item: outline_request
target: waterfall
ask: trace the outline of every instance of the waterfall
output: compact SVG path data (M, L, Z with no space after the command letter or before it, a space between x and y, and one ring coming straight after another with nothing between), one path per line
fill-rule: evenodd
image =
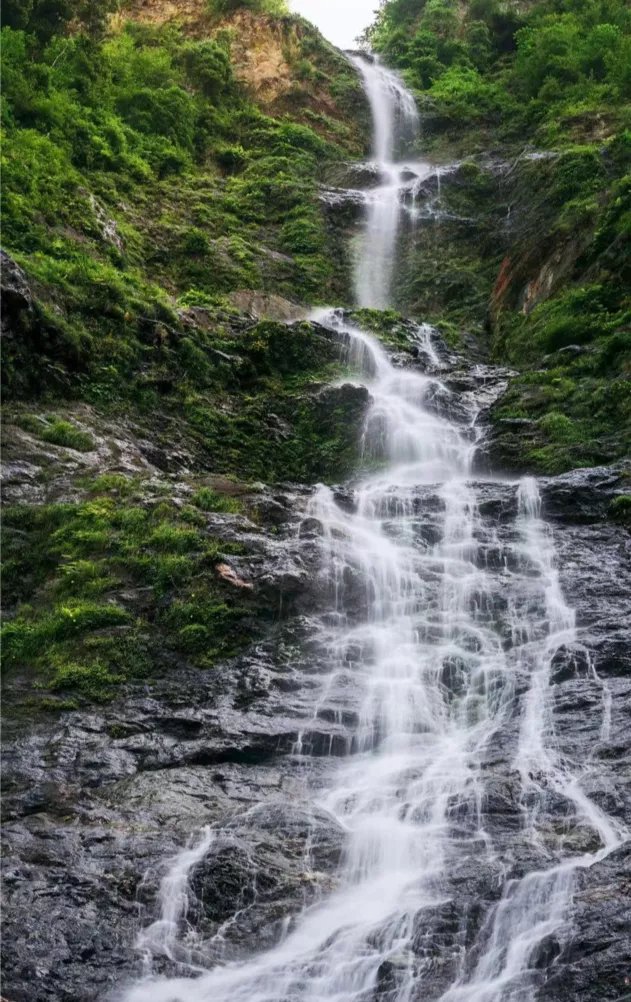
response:
M158 898L160 911L159 918L140 934L136 945L144 957L147 970L150 971L153 958L162 955L172 960L182 956L182 946L179 936L181 923L186 920L189 902L188 885L189 876L195 865L205 857L213 840L213 831L208 827L203 830L198 841L180 853L168 864L166 872L160 883ZM190 960L190 952L186 950L185 958Z
M397 252L397 239L405 194L413 192L414 186L432 173L432 167L425 162L401 159L418 137L419 117L415 102L396 74L382 66L377 58L369 59L363 56L352 56L352 60L361 74L371 109L373 124L373 158L381 183L367 195L367 219L359 243L355 273L355 294L357 303L363 307L385 309L391 305L390 293Z
M313 638L322 669L317 712L343 709L349 721L349 755L329 758L324 779L312 784L305 769L306 795L347 834L339 870L329 892L289 917L274 947L221 961L196 940L195 963L176 947L184 934L188 876L213 844L210 832L174 861L160 888L160 915L138 941L145 958L179 957L181 977L151 974L126 991L126 1002L472 1002L534 1002L545 969L540 957L551 942L558 951L567 933L574 873L610 853L625 835L582 790L580 766L564 758L555 736L550 671L556 651L576 640L574 615L561 591L552 534L544 520L536 481L477 483L472 476L478 407L475 393L460 395L457 408L449 407L453 392L438 377L431 328L419 327L419 351L425 371L396 365L375 338L336 311L322 310L313 317L335 334L358 383L367 387L371 399L361 446L367 472L351 487L352 503L341 504L329 486L317 488L304 516L319 527L318 581L328 600L314 621ZM403 172L394 160L417 121L412 99L398 79L378 64L357 57L374 114L374 154L388 179L369 208L357 265L358 303L388 306ZM489 804L497 777L516 792L513 839L535 862L515 868L510 845L496 836ZM458 888L466 865L481 873L498 892L483 904L459 905ZM502 538L480 504L481 493L500 490L513 506L512 526ZM542 823L546 799L553 795L564 804L564 831L553 833ZM588 832L590 844L585 850L566 849L567 832ZM311 724L307 722L297 747L307 759Z

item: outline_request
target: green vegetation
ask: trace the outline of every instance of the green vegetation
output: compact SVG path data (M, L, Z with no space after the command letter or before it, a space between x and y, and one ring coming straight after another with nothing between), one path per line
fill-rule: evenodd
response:
M614 520L631 528L631 495L620 495L611 502L609 510L610 517Z
M231 34L223 29L211 38L194 39L172 26L156 27L130 23L108 35L89 21L93 6L60 1L56 4L8 3L3 11L3 244L37 286L39 319L27 343L11 343L4 360L4 378L11 394L77 391L75 371L84 372L80 392L91 397L123 385L148 353L168 337L188 341L177 311L183 306L225 306L227 293L238 288L269 289L309 303L328 298L335 271L326 253L326 228L316 194L319 168L349 151L354 136L306 106L299 111L311 124L263 114L234 78L230 58ZM318 89L345 86L353 71L316 34L302 30L304 50L315 65L321 56ZM73 33L61 32L71 18ZM188 364L195 370L194 348Z
M204 387L190 387L181 402L181 410L190 428L213 457L215 471L237 474L247 479L311 481L320 479L336 480L349 474L357 462L357 447L366 402L352 397L344 404L334 402L335 391L323 392L323 387L342 373L337 345L318 334L308 323L290 327L265 321L252 328L240 343L240 361L232 372L218 373L224 384L211 393Z
M371 43L388 61L404 70L408 81L422 93L422 101L435 128L462 133L472 130L465 140L468 151L481 148L492 128L495 140L500 136L549 144L570 142L594 128L597 121L611 132L631 125L631 11L625 0L541 0L522 6L502 0L472 0L464 6L455 0L385 0L368 35Z
M169 297L164 292L175 287L183 296L192 288L212 297L238 287L263 287L261 248L292 251L282 227L292 220L295 227L309 227L314 235L310 243L302 242L278 285L298 298L316 297L328 269L322 257L323 225L316 198L317 163L340 153L308 127L266 117L244 98L232 78L228 47L212 40L193 42L171 32L132 27L98 45L85 37L53 39L43 51L36 50L31 36L9 29L4 30L3 53L6 137L4 143L4 244L42 285L64 298L69 325L80 331L101 308L117 334L122 319L132 327L147 310L151 316ZM265 205L276 210L278 223L264 214ZM90 303L89 290L96 285L98 301Z
M326 115L299 101L295 114L273 117L262 112L232 74L231 33L225 24L211 37L196 38L172 25L157 27L130 22L106 32L107 17L92 25L88 3L7 3L3 32L3 208L5 248L25 271L35 297L34 314L21 320L21 336L5 340L3 366L5 400L44 398L50 411L60 399L85 401L113 417L134 415L144 425L154 412L180 422L181 431L211 470L257 479L335 477L347 470L357 428L334 429L322 419L323 403L316 399L318 385L340 371L336 351L306 325L297 330L245 321L229 306L228 293L241 288L269 290L309 302L334 299L340 278L328 254L325 223L318 199L317 179L320 168L357 148L354 130L330 119L334 90L342 103L358 99L359 84L347 61L299 19L285 18L287 58L308 60L311 90L325 95ZM84 451L94 446L91 437L67 421L29 417L25 410L18 416L23 428L45 441Z
M418 94L424 122L423 146L441 158L461 160L456 174L443 185L441 199L446 218L418 229L398 276L397 302L405 312L442 325L453 332L473 331L483 343L490 336L493 359L522 370L493 412L498 419L530 419L524 427L521 460L525 467L549 473L627 455L631 439L631 406L628 387L631 374L631 262L628 250L631 227L631 10L625 0L536 0L524 5L501 0L385 0L369 33L371 44L401 71ZM500 172L484 161L489 149L507 162ZM528 155L533 147L545 155Z
M26 29L42 44L54 36L73 26L78 27L87 35L93 38L102 36L107 27L109 17L118 7L118 0L61 0L5 0L2 9L2 24L17 29Z
M75 503L21 504L5 509L3 524L3 598L11 614L2 637L6 670L27 675L40 690L61 694L59 705L71 699L109 700L121 685L165 671L178 657L203 668L234 654L265 629L269 610L260 607L256 594L221 581L216 565L242 553L242 546L208 536L206 512L240 514L245 504L229 493L197 482L188 502L175 501L169 482L156 486L116 472L91 477L80 471L63 493L83 497ZM158 360L150 357L117 388L112 384L109 420L134 418L163 428L167 441L184 442L203 467L249 479L312 481L343 478L355 467L367 396L355 387L327 387L342 371L336 345L309 324L239 323L235 332L224 319L212 335L196 330L202 340L165 337ZM11 420L40 439L48 428L61 428L92 439L69 421L45 416L8 407L5 428L10 436ZM88 359L83 374L74 374L78 386L97 387ZM100 412L90 409L91 421L98 421ZM48 694L48 709L58 705ZM24 457L23 439L16 446Z
M80 451L89 451L95 447L95 441L91 435L81 430L70 422L55 417L42 419L29 414L24 414L19 417L18 422L21 427L46 442Z
M3 585L5 602L16 614L4 624L2 639L5 670L30 673L39 689L99 700L111 698L121 684L162 672L177 651L199 667L211 667L217 659L237 653L264 624L265 616L249 593L225 586L215 571L216 564L241 551L236 544L222 543L205 534L205 518L198 509L150 497L141 483L131 481L123 492L118 477L107 486L103 477L93 485L92 496L78 503L7 507L3 521L4 574ZM260 623L255 627L251 618L256 607Z
M223 495L212 489L207 487L201 487L192 497L192 504L206 512L216 512L239 513L242 509L242 505L237 498Z
M568 265L550 265L554 294L533 305L528 312L518 311L514 296L528 273L517 271L512 293L509 289L495 318L494 349L496 357L525 370L513 383L497 411L499 415L535 418L538 423L538 440L525 457L534 468L551 473L577 466L610 461L629 454L631 447L631 301L628 294L631 264L625 245L631 228L631 183L629 178L611 176L629 156L630 142L615 141L604 158L585 146L563 154L555 163L548 161L546 184L538 205L538 221L547 220L543 246L551 256L559 245L568 256ZM533 260L543 245L525 233L524 244ZM572 423L562 427L555 414Z
M289 8L286 0L208 0L207 6L210 13L215 16L222 17L243 8L260 13L264 13L274 16L284 16L289 15Z

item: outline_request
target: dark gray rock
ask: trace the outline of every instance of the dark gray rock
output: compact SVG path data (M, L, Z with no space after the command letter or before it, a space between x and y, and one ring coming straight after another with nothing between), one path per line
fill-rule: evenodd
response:
M307 512L312 488L286 484L247 492L250 516L208 514L208 532L227 543L243 543L248 554L229 556L229 568L260 595L266 628L249 650L206 671L173 657L151 682L125 686L111 704L26 721L17 717L4 728L5 996L13 1002L91 1002L140 972L134 941L155 917L158 886L169 860L207 824L218 834L191 875L188 920L196 928L196 960L206 965L218 960L215 933L224 924L224 961L277 942L284 921L337 886L346 835L329 815L306 802L305 772L313 791L324 785L341 757L355 751L364 693L355 673L365 652L353 637L340 655L340 671L324 686L328 659L314 635L314 620L327 611L333 622L332 581L320 566L321 523ZM610 501L628 490L624 467L582 470L541 481L543 512L553 532L561 584L577 615L577 639L550 653L551 710L556 753L580 772L582 790L619 826L631 824L631 647L628 634L631 569L629 533L608 518ZM483 947L498 902L512 882L548 866L553 858L599 852L599 837L552 783L536 801L540 838L533 841L523 819L536 802L523 791L515 759L522 701L531 684L531 667L525 660L508 680L500 674L485 681L491 692L507 692L506 715L484 751L475 794L448 807L458 848L432 904L414 918L413 950L382 963L374 1002L393 1002L406 971L413 970L427 1002L436 1002L453 982L466 952L471 970ZM628 855L622 847L605 859L577 869L570 935L547 937L531 960L539 1002L602 1002L624 997L628 965ZM487 592L473 587L469 599L480 625L495 628L506 651L511 649L515 610L508 595L545 625L545 609L525 578L522 592L512 586L522 558L516 539L517 483L485 480L474 485L479 499L474 566L494 580ZM433 407L466 426L468 399L492 400L507 374L480 366L468 367L435 338L439 361L435 371L418 344L418 327L404 329L397 364L444 373L447 390L432 391ZM445 499L434 484L410 492L411 537L424 555L440 540ZM324 419L339 411L361 422L370 398L366 389L349 384L317 391ZM343 592L348 627L362 622L370 597L359 569L348 566L334 585ZM446 652L440 668L445 707L459 701L471 668L466 656ZM399 532L395 491L381 502L384 531L395 538ZM356 492L350 483L334 489L334 498L345 513L356 510ZM8 703L28 688L28 680L10 676L5 686ZM182 469L187 457L152 457L153 468ZM69 489L66 474L46 489L59 498ZM177 959L163 962L164 973L182 973ZM429 561L426 581L436 583L441 570ZM462 642L467 653L476 653L475 637ZM432 608L423 608L430 638ZM496 856L487 853L483 839L492 841ZM191 496L184 483L177 497Z
M618 496L628 492L631 481L631 468L628 464L620 463L612 466L578 469L554 478L541 478L540 489L542 495L544 516L549 519L575 523L591 523L601 521L607 518L611 502ZM620 536L624 530L617 530Z
M600 862L576 872L572 911L572 924L567 943L563 947L537 997L539 1002L621 1002L631 994L631 844L627 843Z
M20 267L4 250L0 250L0 287L2 314L2 335L16 335L27 317L33 316L33 299L29 283L25 273Z

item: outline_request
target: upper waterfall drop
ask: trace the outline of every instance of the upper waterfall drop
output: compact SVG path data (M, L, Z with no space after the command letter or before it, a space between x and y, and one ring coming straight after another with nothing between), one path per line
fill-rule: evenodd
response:
M354 55L350 57L362 76L367 97L370 105L373 125L373 158L379 166L391 165L403 154L406 144L417 139L419 128L419 116L414 98L395 72L384 67L377 56Z
M371 111L373 126L373 161L381 182L367 194L366 222L359 240L356 255L354 283L357 306L384 309L392 305L392 282L397 256L397 239L402 219L404 197L418 182L431 173L431 165L414 158L414 149L419 133L419 114L414 98L395 72L385 68L375 56L351 55L351 59L362 76Z

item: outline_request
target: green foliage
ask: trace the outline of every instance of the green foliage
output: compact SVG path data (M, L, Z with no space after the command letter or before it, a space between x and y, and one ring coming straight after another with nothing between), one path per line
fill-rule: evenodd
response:
M207 0L207 7L210 14L214 16L221 17L238 11L244 9L252 11L256 13L262 13L274 16L281 16L289 14L289 8L286 0Z
M610 502L609 513L610 517L615 521L627 526L631 526L631 495L624 494L617 497Z
M2 7L2 25L31 32L42 42L62 31L70 22L81 25L91 38L99 37L105 30L109 17L118 7L118 0L4 0Z
M512 381L508 392L494 408L494 418L532 418L534 422L526 433L524 458L533 469L546 473L557 473L574 467L602 464L628 455L631 445L631 383L628 376L631 363L631 339L611 353L609 346L610 338L597 338L589 350L576 354L574 350L548 356L550 368L527 370Z
M37 436L45 442L74 449L78 451L89 451L95 448L96 443L91 435L83 431L70 422L59 418L41 419L25 413L19 420L21 427Z
M232 91L234 86L232 75L232 69L228 53L223 47L213 40L187 42L181 46L179 57L184 63L189 81L201 90L205 96L216 101L223 95Z
M34 672L40 686L53 691L70 692L87 699L109 699L123 682L145 677L159 669L164 651L177 650L204 667L238 650L252 636L249 615L255 599L249 597L249 605L217 576L213 566L236 548L200 534L189 522L204 518L193 508L182 508L168 500L141 507L143 484L136 483L137 498L120 496L121 479L112 474L99 479L98 489L116 493L66 505L16 506L6 509L3 525L4 592L7 603L15 606L14 616L6 621L2 634L5 669ZM182 631L191 624L202 627L208 645L195 644ZM141 588L142 602L133 601L134 588Z
M607 283L578 287L569 287L558 295L537 306L528 319L519 318L504 342L505 350L510 360L518 363L539 357L541 353L549 353L573 345L587 345L597 341L599 353L604 351L613 363L622 364L624 353L630 350L629 340L618 330L631 319L630 307L625 304L621 289ZM600 365L606 367L606 358L600 355Z
M92 492L96 494L113 492L120 497L124 497L128 496L133 492L135 484L133 479L123 474L111 473L106 473L98 476L93 482L88 484Z
M498 122L510 107L510 99L498 84L485 80L478 70L463 66L454 66L447 69L433 84L429 92L440 106L442 115L455 122L481 120L487 123Z
M580 435L573 421L565 415L554 411L550 411L540 419L539 426L546 435L554 441L559 442L575 442Z
M238 499L234 497L220 493L208 487L201 487L193 496L191 500L194 505L206 512L219 512L238 513L242 511L242 506Z
M420 89L427 90L438 111L439 117L469 129L477 123L500 124L507 134L518 136L526 129L544 123L547 130L558 130L559 122L603 113L610 119L614 114L620 123L628 121L628 100L631 93L631 12L625 0L538 0L521 13L497 0L473 0L464 11L452 0L385 0L368 35L372 45L390 61L406 71L411 82Z
M327 261L325 223L318 199L317 176L319 165L342 154L307 125L266 116L246 98L233 79L227 36L195 42L171 27L156 28L132 24L100 41L80 31L41 40L17 27L18 17L3 29L3 243L40 285L38 340L8 345L2 376L13 394L38 391L37 371L45 368L45 382L67 392L76 372L90 370L91 393L106 393L144 359L158 320L174 325L169 293L199 293L208 303L230 289L269 286L298 300L324 298L334 273ZM339 71L323 42L312 58L330 60L332 74ZM353 74L343 59L344 73Z
M31 609L5 625L2 630L2 640L5 664L9 665L26 662L41 655L42 648L55 642L67 640L104 627L119 625L128 621L129 617L125 610L113 604L98 604L77 599L66 604L54 606L52 610L39 617L33 615Z

